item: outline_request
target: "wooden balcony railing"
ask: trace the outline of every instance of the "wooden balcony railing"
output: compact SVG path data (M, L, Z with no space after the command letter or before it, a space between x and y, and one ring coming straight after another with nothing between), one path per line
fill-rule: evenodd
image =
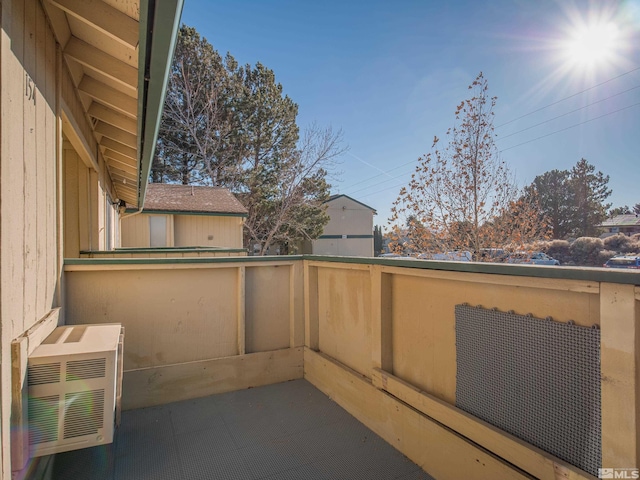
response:
M599 269L295 256L279 257L104 259L77 259L66 262L65 316L67 324L117 322L126 326L123 408L135 408L304 377L436 478L595 478L590 474L463 411L456 407L456 331L455 306L465 303L586 326L600 328L601 419L602 467L637 467L639 457L639 429L640 274Z

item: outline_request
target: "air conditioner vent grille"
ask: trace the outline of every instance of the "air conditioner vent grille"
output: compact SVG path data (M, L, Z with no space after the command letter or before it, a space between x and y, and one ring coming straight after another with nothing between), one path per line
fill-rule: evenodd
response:
M64 419L64 439L96 434L103 426L104 405L105 393L103 389L97 390L69 393L65 394L65 404L67 407Z
M61 364L58 362L56 363L41 364L35 365L30 365L28 369L28 385L30 386L46 384L59 383L60 381Z
M32 445L58 440L58 423L59 407L58 403L59 399L59 395L53 395L44 397L33 397L29 399L28 407L29 429L29 443Z
M106 358L100 358L72 361L67 362L66 375L66 381L83 380L97 378L104 378L106 374Z

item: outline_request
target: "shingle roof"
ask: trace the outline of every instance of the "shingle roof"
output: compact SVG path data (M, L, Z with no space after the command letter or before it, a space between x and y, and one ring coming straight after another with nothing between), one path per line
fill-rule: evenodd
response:
M610 219L605 220L600 226L605 227L635 226L640 226L640 216L635 214L626 214L622 215L618 215Z
M247 215L247 210L228 189L220 187L197 186L153 183L148 185L143 212L158 211L194 213Z

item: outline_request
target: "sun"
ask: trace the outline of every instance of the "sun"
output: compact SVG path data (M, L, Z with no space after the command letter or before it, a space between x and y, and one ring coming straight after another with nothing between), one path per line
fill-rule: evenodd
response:
M603 22L578 26L574 28L565 44L565 49L566 60L577 67L595 68L610 64L614 59L618 52L620 36L618 27L612 22Z

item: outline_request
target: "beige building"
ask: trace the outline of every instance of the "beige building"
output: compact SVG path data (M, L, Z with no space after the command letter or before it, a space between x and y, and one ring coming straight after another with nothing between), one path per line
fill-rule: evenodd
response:
M624 214L622 215L618 215L603 222L599 226L606 230L607 233L614 234L621 233L627 235L632 235L640 233L640 216L637 214Z
M134 209L128 209L121 221L121 246L142 248L153 247L216 247L228 249L243 249L243 225L248 211L227 188L162 184L148 184L144 209L140 214Z
M318 239L311 242L311 253L321 255L354 256L373 257L374 252L373 239L373 215L376 213L374 209L346 195L332 195L326 203L330 220L324 229L323 233Z

